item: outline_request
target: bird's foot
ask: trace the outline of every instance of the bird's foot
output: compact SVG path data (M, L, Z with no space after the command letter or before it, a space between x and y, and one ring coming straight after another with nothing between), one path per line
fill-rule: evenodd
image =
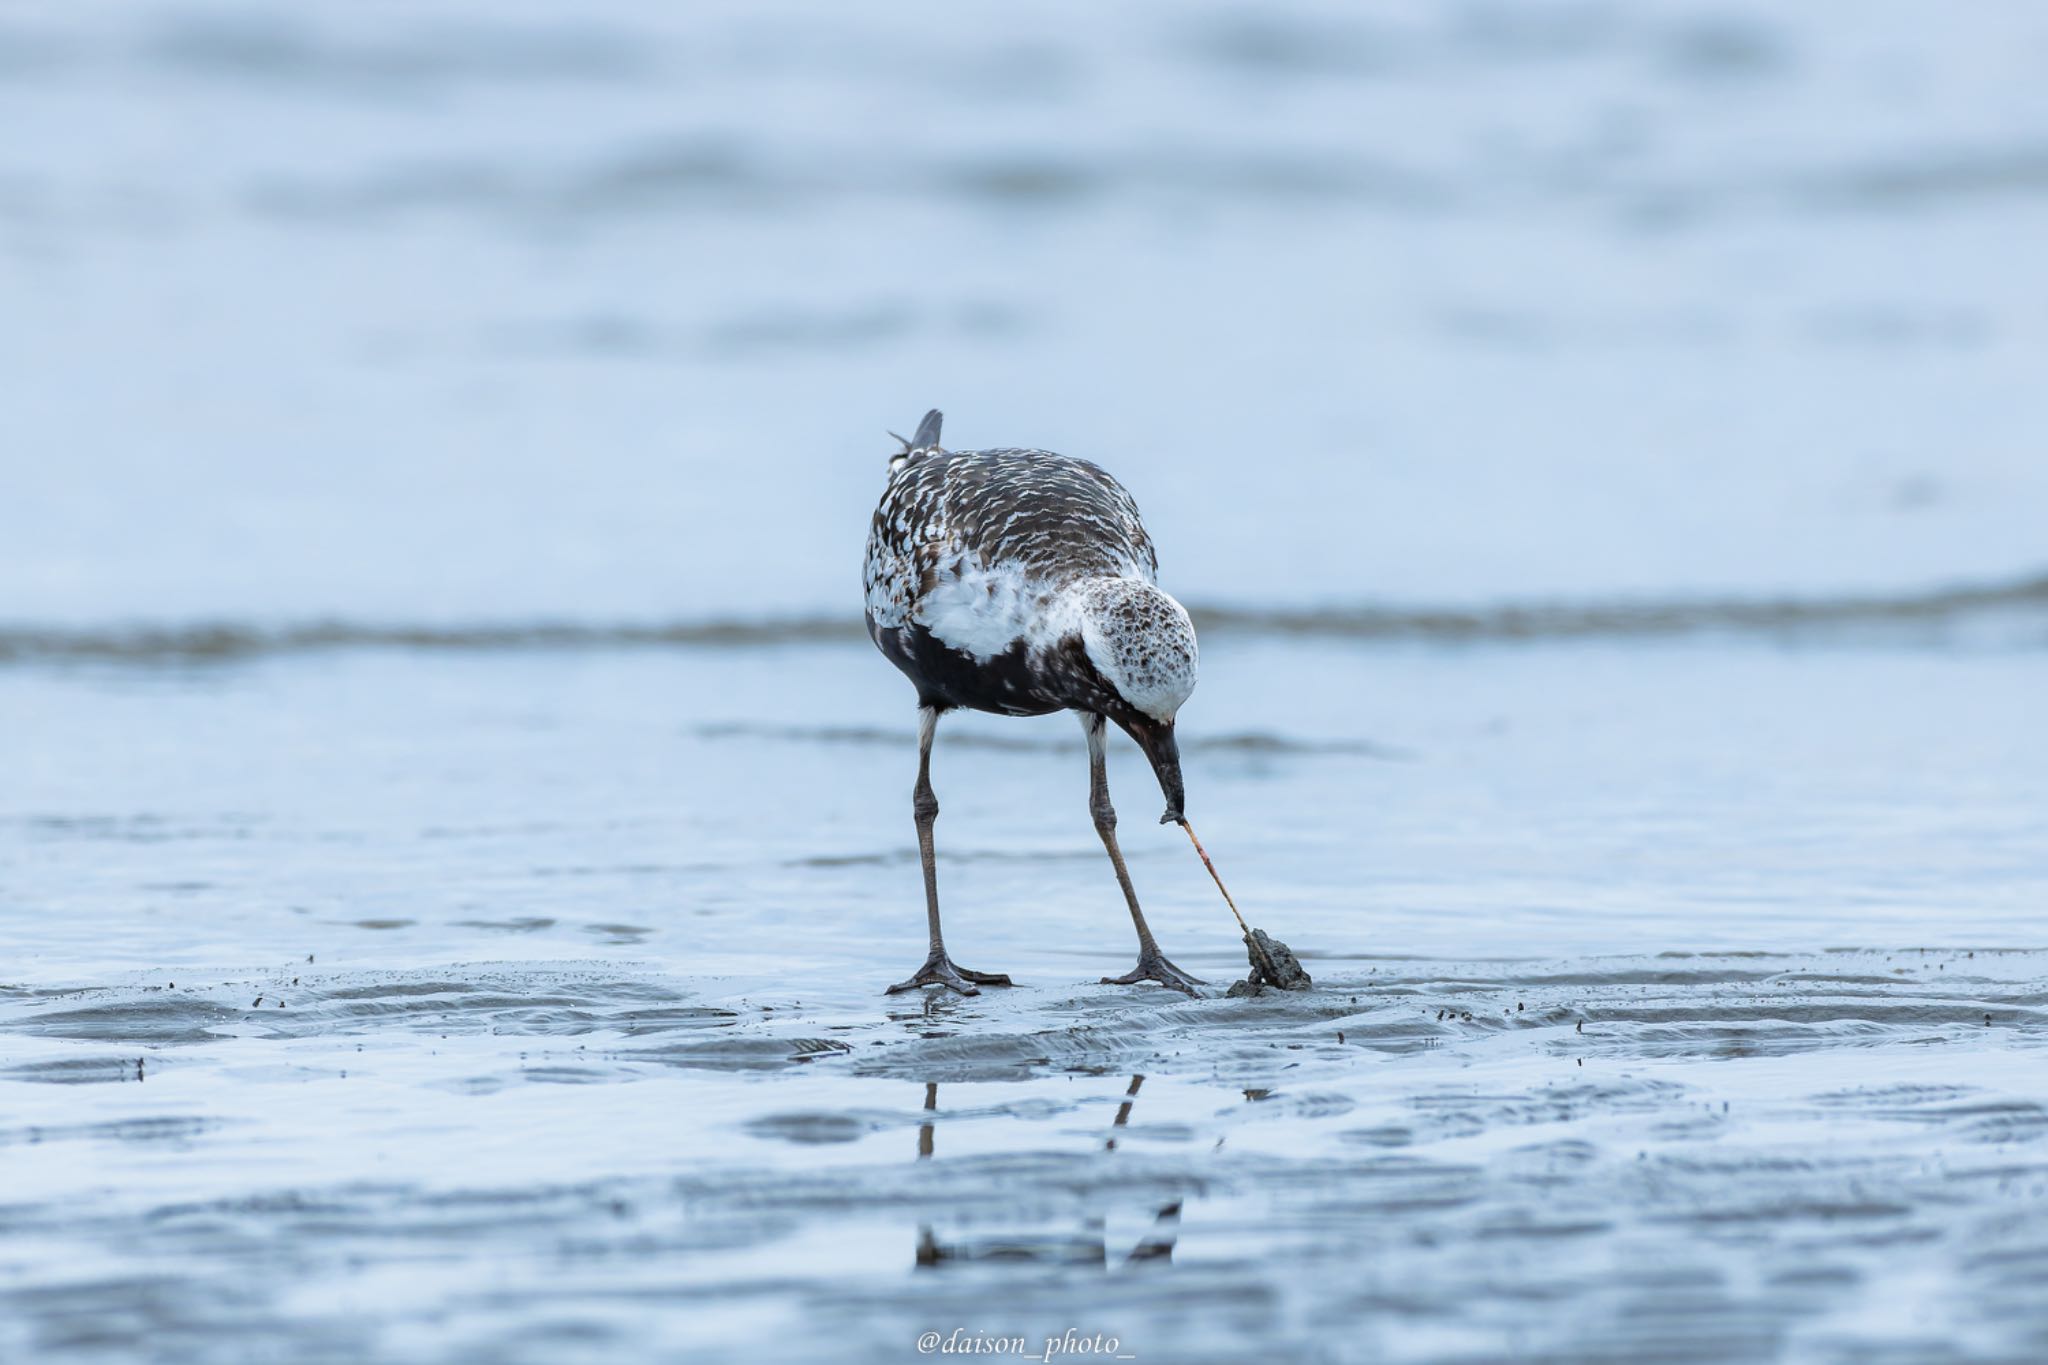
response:
M930 985L942 986L964 996L979 995L979 985L1010 987L1014 984L1008 975L979 972L959 967L940 950L932 954L912 977L889 987L885 993L895 994Z
M1101 979L1101 984L1131 985L1146 981L1150 981L1191 996L1197 996L1196 987L1207 983L1184 972L1155 950L1141 951L1137 965L1132 971L1120 977Z

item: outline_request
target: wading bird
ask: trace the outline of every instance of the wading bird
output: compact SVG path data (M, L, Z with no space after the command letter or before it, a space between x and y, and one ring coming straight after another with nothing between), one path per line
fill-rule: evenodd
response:
M1168 802L1160 823L1183 822L1184 793L1173 720L1197 683L1197 642L1188 613L1156 585L1157 557L1131 497L1107 472L1085 460L1039 450L946 451L939 446L942 414L934 409L890 462L888 483L872 521L864 572L867 627L875 644L917 689L919 762L913 798L929 925L929 956L921 968L889 993L935 984L971 996L979 985L1011 985L1010 977L961 969L946 954L941 932L933 833L939 806L929 776L937 719L956 707L1019 717L1074 710L1085 734L1090 765L1089 809L1135 923L1139 952L1136 968L1103 984L1156 983L1191 994L1200 983L1164 958L1149 930L1118 845L1105 771L1105 725L1112 721L1139 743Z

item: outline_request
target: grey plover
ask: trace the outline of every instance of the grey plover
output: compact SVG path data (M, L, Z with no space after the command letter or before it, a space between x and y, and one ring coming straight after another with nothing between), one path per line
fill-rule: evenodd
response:
M929 956L919 970L889 993L931 985L974 996L978 985L1011 985L1009 976L967 970L950 961L942 940L932 833L939 807L929 775L937 719L956 707L1019 717L1074 710L1086 737L1090 766L1089 809L1136 927L1139 955L1135 969L1104 984L1151 982L1191 994L1199 982L1163 957L1148 927L1117 842L1105 770L1106 723L1113 722L1133 738L1149 760L1167 801L1161 823L1186 822L1174 717L1196 686L1197 640L1187 611L1156 585L1157 557L1133 499L1113 477L1089 461L1031 448L949 452L940 447L941 412L932 410L890 461L888 482L870 527L864 573L867 629L881 652L907 676L917 691L919 761L913 801L928 914Z

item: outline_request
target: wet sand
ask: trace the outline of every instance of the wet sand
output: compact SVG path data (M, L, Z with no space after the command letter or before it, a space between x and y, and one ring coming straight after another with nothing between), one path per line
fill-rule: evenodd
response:
M1298 949L1318 988L1244 1002L1093 985L1130 962L1130 929L1085 811L1085 757L1068 722L948 721L939 748L941 882L956 957L1023 983L970 1000L882 996L924 946L907 791L914 749L898 686L863 646L287 654L253 661L0 668L0 704L25 722L0 797L0 907L14 952L0 981L0 1134L11 1180L0 1210L0 1357L318 1360L914 1359L921 1334L1114 1334L1138 1360L1614 1359L2022 1360L2048 1350L2048 948L2040 942L2042 742L2031 648L1750 643L1402 650L1221 639L1204 660L1222 681L1186 718L1190 807L1247 913ZM1142 760L1119 745L1112 769L1134 875L1165 948L1218 995L1245 967L1233 924L1183 838L1155 828ZM1283 671L1299 681L1286 714L1263 711L1257 678ZM845 680L829 712L802 706L815 676Z
M2029 1359L2048 1347L2048 954L1848 951L1547 961L1317 961L1318 991L1243 1002L1041 982L974 1000L878 998L863 990L537 962L380 973L310 967L0 995L11 1195L0 1214L6 1269L0 1346L10 1358L577 1360L676 1352L695 1358L906 1360L922 1333L1113 1334L1138 1360L1233 1360L1266 1348L1300 1359Z

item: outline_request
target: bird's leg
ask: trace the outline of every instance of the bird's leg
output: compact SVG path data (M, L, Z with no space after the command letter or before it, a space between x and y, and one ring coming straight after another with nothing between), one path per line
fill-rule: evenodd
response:
M889 987L886 993L893 994L928 985L942 986L964 995L978 995L977 985L1012 986L1008 975L981 973L958 967L948 958L943 945L936 881L935 850L933 832L939 805L928 774L938 714L937 708L926 706L919 710L919 769L913 802L927 905L929 932L929 956L913 977Z
M1083 712L1080 718L1087 740L1091 767L1090 810L1097 831L1104 844L1133 919L1139 943L1138 963L1134 970L1118 978L1102 978L1102 984L1129 985L1148 980L1193 996L1202 981L1189 975L1167 960L1159 949L1142 912L1115 835L1117 817L1109 797L1106 777L1104 716Z

